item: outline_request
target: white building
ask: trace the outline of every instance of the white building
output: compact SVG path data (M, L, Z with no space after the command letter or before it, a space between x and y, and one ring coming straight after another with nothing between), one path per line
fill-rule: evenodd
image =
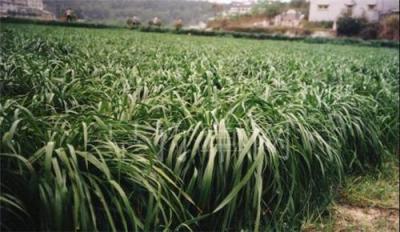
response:
M44 10L44 7L43 0L27 0L27 3L28 7L37 9L42 10Z
M379 20L380 16L386 14L399 11L399 0L310 0L309 21L317 22L320 21L335 21L344 14L347 14L354 17L364 17L370 21L375 21Z
M300 12L293 9L290 9L278 15L274 18L274 24L275 26L292 27L299 27L301 23L301 22L304 18L304 15Z
M248 1L236 2L232 2L229 6L228 10L222 12L222 16L223 16L242 15L251 13L252 8L256 2L255 0L246 0Z

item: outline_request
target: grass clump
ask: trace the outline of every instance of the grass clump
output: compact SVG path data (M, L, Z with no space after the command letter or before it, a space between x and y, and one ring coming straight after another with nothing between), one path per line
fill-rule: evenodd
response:
M233 230L297 229L305 215L329 204L334 189L347 173L366 169L380 164L385 150L394 147L398 138L398 56L395 50L327 45L312 45L295 42L236 40L110 30L96 30L6 24L2 29L0 71L2 91L0 104L2 215L2 228L20 230L28 228L39 230Z

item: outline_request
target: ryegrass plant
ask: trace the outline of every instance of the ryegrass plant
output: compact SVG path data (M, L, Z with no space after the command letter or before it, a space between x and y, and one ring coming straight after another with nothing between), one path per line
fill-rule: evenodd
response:
M334 189L339 184L344 174L379 165L386 150L398 147L399 59L397 50L328 45L309 45L299 42L257 41L156 34L116 30L98 30L3 24L1 30L0 86L1 180L1 225L3 229L34 230L132 231L143 230L237 230L296 229L304 216L326 206Z

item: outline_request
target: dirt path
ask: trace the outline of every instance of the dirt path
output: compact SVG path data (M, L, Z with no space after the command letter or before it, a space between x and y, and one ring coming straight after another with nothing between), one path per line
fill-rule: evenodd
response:
M333 227L334 231L369 231L373 232L378 231L399 231L399 209L389 209L374 207L368 207L364 208L355 206L347 205L338 205L334 207L334 213L335 221Z
M399 201L400 197L399 190L400 186L399 179L399 173L398 158L392 161L388 161L384 163L383 167L379 173L372 173L368 175L348 177L346 184L343 188L338 191L338 195L334 202L330 206L325 214L305 222L302 227L302 232L340 232L344 231L381 232L396 232L400 230L399 225L399 218L400 214L399 207Z

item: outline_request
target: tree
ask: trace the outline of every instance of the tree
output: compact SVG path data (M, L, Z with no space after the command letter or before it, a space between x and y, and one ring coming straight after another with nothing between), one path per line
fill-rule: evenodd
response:
M354 18L346 15L341 17L337 20L337 33L338 35L347 36L355 36L359 34L366 24L366 20L361 18Z
M217 14L223 11L224 9L223 5L214 3L213 5L212 3L212 9L214 13L214 17L215 16L219 15Z
M268 17L269 18L275 17L276 16L283 12L287 7L287 5L286 3L278 2L270 0L263 0L265 1L260 1L260 2L256 4L253 10L253 13L258 14L262 14Z
M387 16L382 20L381 24L381 28L380 37L383 38L388 39L399 40L400 38L399 32L400 22L399 16L398 14L395 14Z

